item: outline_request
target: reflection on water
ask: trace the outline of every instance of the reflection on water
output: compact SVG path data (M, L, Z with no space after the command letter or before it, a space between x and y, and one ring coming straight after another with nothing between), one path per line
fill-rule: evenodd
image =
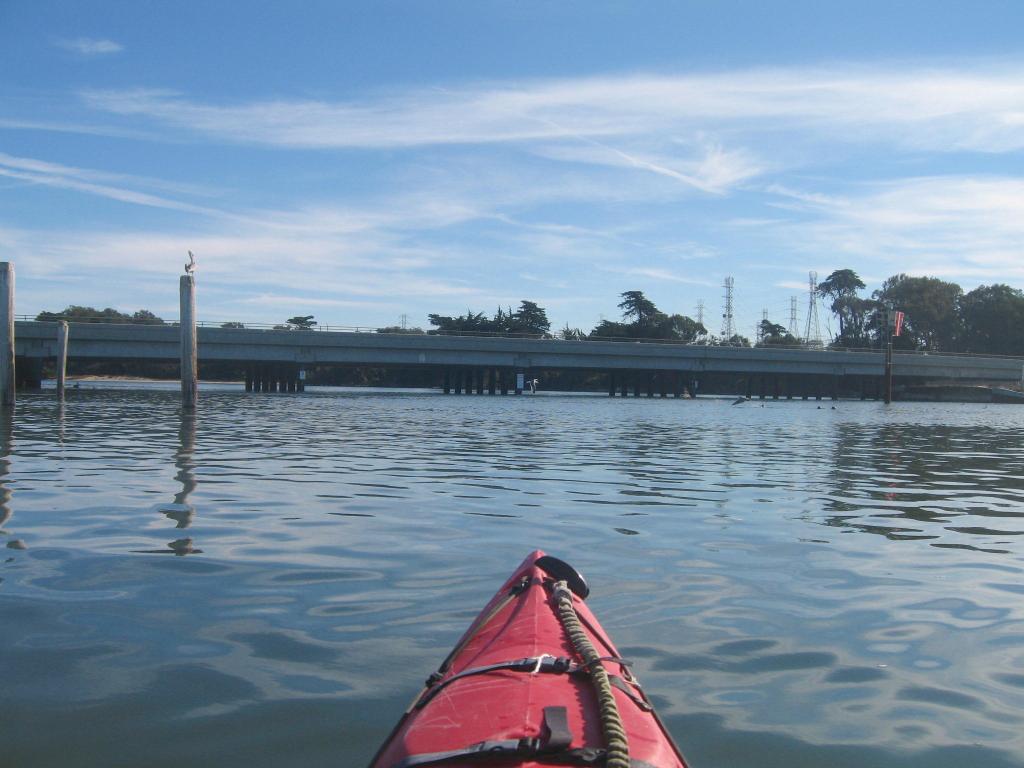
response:
M1024 531L1024 410L1012 406L840 403L835 411L800 401L733 409L728 402L551 397L445 397L433 394L329 392L255 397L229 390L206 392L197 415L179 412L176 390L81 389L60 408L46 395L20 398L14 420L0 419L0 693L4 765L66 766L71 745L76 765L360 766L472 617L527 551L540 545L580 566L594 587L590 603L637 669L694 766L1018 766L1024 763L1024 622L1021 535Z
M195 465L193 455L195 448L197 415L193 409L182 409L179 414L180 424L178 435L178 446L174 456L174 464L178 471L175 478L181 485L180 490L175 494L173 503L161 510L168 518L176 522L176 528L188 528L195 514L195 509L189 502L189 497L196 487ZM173 542L170 547L175 548Z

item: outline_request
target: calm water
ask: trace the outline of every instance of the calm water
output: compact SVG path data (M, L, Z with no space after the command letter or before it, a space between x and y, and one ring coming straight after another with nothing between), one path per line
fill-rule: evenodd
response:
M1024 765L1024 407L910 404L785 402L747 403L551 396L461 397L424 393L338 392L256 396L205 389L198 418L182 417L173 388L75 390L62 410L50 394L21 397L13 420L0 421L0 760L3 766L361 766L483 603L528 551L539 546L574 563L592 583L591 605L642 678L694 767L996 767Z

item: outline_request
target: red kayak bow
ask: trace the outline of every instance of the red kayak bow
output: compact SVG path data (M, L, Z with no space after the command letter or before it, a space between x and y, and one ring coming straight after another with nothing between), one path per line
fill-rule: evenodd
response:
M415 768L422 765L443 768L476 768L490 765L523 768L557 765L587 765L611 768L686 768L685 762L630 669L583 601L589 591L584 579L565 563L536 550L530 554L491 600L417 696L371 763L371 768Z

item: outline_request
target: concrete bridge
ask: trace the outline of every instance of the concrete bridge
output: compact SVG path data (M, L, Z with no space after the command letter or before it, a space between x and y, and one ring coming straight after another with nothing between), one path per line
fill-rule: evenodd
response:
M679 395L683 389L693 389L709 376L731 376L749 394L799 396L835 395L839 390L876 397L885 365L881 351L839 351L799 348L748 348L704 346L651 342L573 341L506 337L238 329L198 327L198 355L200 362L231 362L246 370L247 389L258 391L290 391L303 388L301 371L317 366L432 367L437 373L437 383L447 391L505 392L516 387L518 373L527 381L542 370L580 369L607 373L609 394L628 391ZM180 360L180 329L175 325L151 325L71 323L67 355L73 359L175 361ZM897 381L959 384L1021 382L1023 360L1013 358L917 353L895 353L894 372ZM57 356L57 323L22 321L16 323L16 353L29 377L45 359Z

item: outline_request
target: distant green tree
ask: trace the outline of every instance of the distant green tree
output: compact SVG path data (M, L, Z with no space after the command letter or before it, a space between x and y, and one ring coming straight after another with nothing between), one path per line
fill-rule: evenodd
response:
M131 316L130 322L134 324L155 325L164 325L165 321L148 310L140 309Z
M428 314L428 321L432 325L437 329L427 333L464 332L494 332L496 329L493 321L489 320L482 312L476 313L468 310L464 316L453 317L436 314Z
M993 354L1024 356L1024 291L1002 284L980 286L962 296L959 303L962 326L961 337L964 351Z
M690 317L678 314L674 314L669 317L669 327L675 339L689 343L696 341L700 338L707 335L707 330L704 325Z
M418 327L388 326L376 329L376 333L395 334L425 334L424 330Z
M857 346L866 343L865 327L868 315L874 306L857 296L857 292L866 286L857 273L850 269L841 269L833 272L824 280L818 284L817 293L824 298L831 299L831 311L837 316L839 323L839 334L833 342L835 346Z
M779 324L773 323L767 319L763 319L759 325L759 333L761 338L757 346L763 347L768 346L794 346L799 345L799 340L787 331L785 327Z
M516 312L511 315L510 331L517 333L547 335L550 329L550 322L547 317L545 310L533 302L523 300Z
M139 310L132 314L124 313L109 307L101 310L89 306L71 305L59 312L42 311L36 316L36 320L43 321L58 321L63 320L71 322L90 323L121 323L162 325L166 322L148 310Z
M592 330L590 336L596 338L627 339L662 339L691 343L707 334L706 327L689 317L678 314L668 314L661 311L639 291L628 291L621 294L623 301L618 305L623 311L623 322L604 320Z
M728 339L719 340L718 344L721 346L747 347L751 346L750 339L739 334L735 334Z
M290 318L285 322L290 329L299 330L310 330L318 324L314 319L315 315L307 315L305 316L295 316Z
M633 335L634 329L632 324L621 323L604 319L590 332L589 337L596 339L630 339L635 338Z
M444 333L510 333L548 336L550 325L545 310L534 302L522 300L517 311L513 311L511 307L504 309L499 306L493 317L489 318L482 312L474 312L468 308L465 315L454 317L432 313L428 315L428 321L435 328L426 332L431 334Z
M570 328L568 324L559 332L562 340L584 340L588 337L580 328Z
M617 306L623 310L623 319L642 325L651 319L658 311L654 303L645 297L642 291L634 290L621 293L622 300Z
M878 305L905 312L902 339L898 346L933 351L950 351L956 349L962 331L959 307L963 292L959 285L931 277L911 277L904 274L899 274L887 279L873 295Z
M246 327L243 323L235 321L230 321L221 324L219 328L226 329L243 329Z

